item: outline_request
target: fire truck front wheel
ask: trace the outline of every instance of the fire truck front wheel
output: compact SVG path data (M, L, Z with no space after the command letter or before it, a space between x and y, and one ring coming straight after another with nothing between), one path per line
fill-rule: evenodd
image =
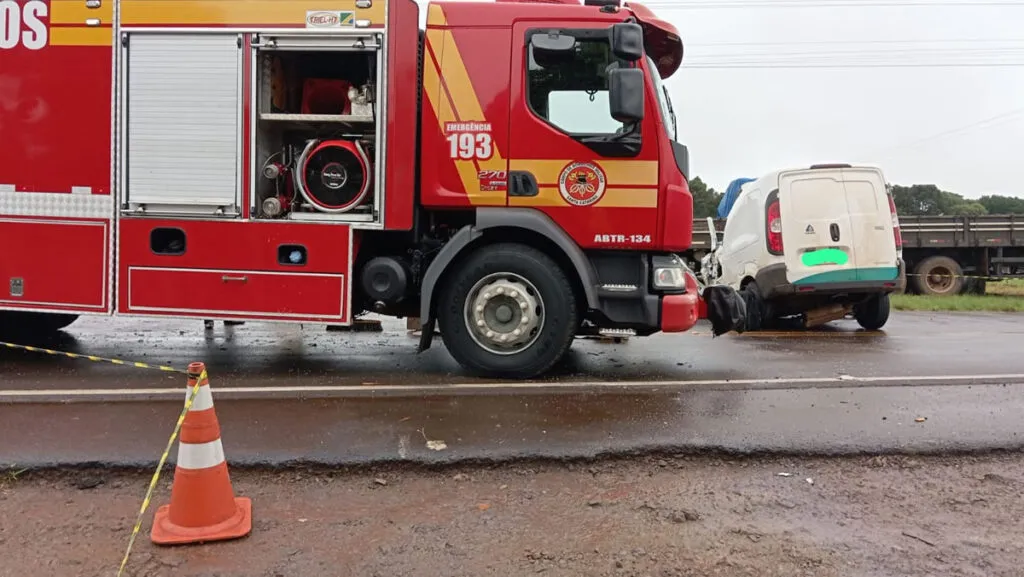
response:
M438 304L437 316L445 346L459 363L476 373L496 378L527 379L546 373L567 353L575 335L579 313L572 285L561 267L543 252L525 245L510 243L481 246L448 273Z

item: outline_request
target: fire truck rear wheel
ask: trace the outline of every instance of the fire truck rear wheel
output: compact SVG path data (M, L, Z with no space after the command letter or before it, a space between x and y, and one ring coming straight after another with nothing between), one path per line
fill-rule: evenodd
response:
M78 319L78 315L71 314L12 311L0 312L0 333L11 335L26 336L46 336L65 328Z
M444 342L451 355L463 366L479 374L495 378L528 379L544 374L565 356L574 339L579 315L572 285L561 267L547 255L529 246L511 243L482 246L451 270L438 302L437 316Z

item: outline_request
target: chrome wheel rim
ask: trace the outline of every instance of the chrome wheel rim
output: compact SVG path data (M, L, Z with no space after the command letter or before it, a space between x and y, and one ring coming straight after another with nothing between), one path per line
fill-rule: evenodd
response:
M464 316L467 330L476 344L488 352L498 355L512 355L528 349L539 337L545 321L544 303L539 291L530 281L515 273L494 273L481 279L469 290L464 310Z

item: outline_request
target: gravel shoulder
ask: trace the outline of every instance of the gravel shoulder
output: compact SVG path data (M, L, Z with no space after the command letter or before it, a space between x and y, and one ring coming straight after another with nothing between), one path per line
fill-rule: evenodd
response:
M168 500L171 472L164 474L126 571L134 577L194 577L356 575L391 577L508 575L682 577L710 575L765 576L1018 576L1024 563L1024 537L1019 530L1024 514L1024 455L1016 454L945 457L773 458L663 457L572 463L521 463L513 465L416 469L399 466L373 469L231 470L236 493L253 498L255 526L250 537L233 542L172 548L154 547L147 537L154 508ZM0 474L0 575L114 576L149 480L149 472L71 470Z

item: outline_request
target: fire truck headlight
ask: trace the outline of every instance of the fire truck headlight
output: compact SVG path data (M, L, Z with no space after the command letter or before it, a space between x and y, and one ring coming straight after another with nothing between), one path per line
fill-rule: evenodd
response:
M676 267L666 267L664 268L655 268L654 273L653 284L656 289L680 289L685 288L686 284L685 277L683 269Z

